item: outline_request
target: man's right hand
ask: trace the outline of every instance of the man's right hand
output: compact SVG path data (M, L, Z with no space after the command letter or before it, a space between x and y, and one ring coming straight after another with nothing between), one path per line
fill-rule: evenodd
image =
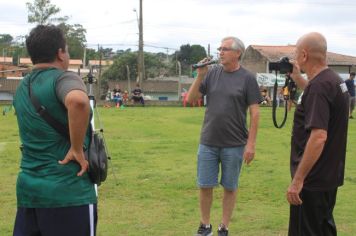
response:
M198 77L199 76L200 76L204 78L208 71L208 66L209 65L197 68ZM199 61L199 63L203 63L207 62L211 60L209 57L204 58L203 60Z
M308 82L308 81L303 78L301 74L301 70L299 65L298 64L296 60L290 60L290 62L293 66L293 70L290 76L297 85L297 87L302 88L300 89L304 90Z
M79 152L74 151L71 147L63 160L59 161L59 164L64 165L71 161L75 161L76 162L80 165L81 169L77 174L77 176L81 176L87 171L89 167L89 163L88 162L85 158L84 151L82 150Z

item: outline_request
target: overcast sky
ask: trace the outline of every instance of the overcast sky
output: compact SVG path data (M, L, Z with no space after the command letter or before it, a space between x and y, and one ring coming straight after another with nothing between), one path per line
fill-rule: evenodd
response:
M155 52L159 51L172 53L183 44L199 44L205 47L210 44L212 53L216 52L222 38L230 35L239 37L247 46L252 44L261 45L282 45L295 44L298 38L304 34L313 31L318 31L326 36L328 43L328 51L347 55L356 56L356 0L350 0L220 0L143 0L143 19L145 51ZM131 48L137 51L138 33L138 23L135 8L139 14L139 0L102 0L98 1L88 0L51 0L51 3L62 9L59 16L70 16L69 24L79 23L87 30L86 39L89 47L97 47L98 44L115 49L122 49ZM34 25L27 23L27 9L25 3L31 0L0 0L0 33L8 33L14 37L27 34Z

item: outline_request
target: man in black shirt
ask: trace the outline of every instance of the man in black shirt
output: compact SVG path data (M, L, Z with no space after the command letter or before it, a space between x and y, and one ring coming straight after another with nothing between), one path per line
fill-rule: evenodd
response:
M287 191L287 200L291 204L290 211L289 236L312 235L336 235L336 228L333 216L333 209L335 205L338 186L343 186L347 137L348 117L348 104L349 96L345 83L335 72L328 68L326 60L327 46L326 39L321 34L315 32L304 35L297 41L293 71L291 77L304 92L295 112L291 144L291 161L290 165L292 181ZM309 80L304 80L300 73L302 69L306 74Z
M140 84L137 84L135 89L132 92L132 101L135 103L140 102L144 107L144 102L143 93L139 85Z

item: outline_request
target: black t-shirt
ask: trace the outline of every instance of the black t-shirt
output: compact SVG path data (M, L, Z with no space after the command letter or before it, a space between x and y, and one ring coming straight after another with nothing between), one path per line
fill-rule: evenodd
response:
M143 91L139 88L135 88L132 92L134 96L141 96L142 92Z
M345 161L347 137L348 119L348 101L349 97L346 86L342 79L334 72L330 69L326 69L318 74L313 80L311 80L305 89L301 100L301 104L298 104L294 115L294 120L291 144L291 175L293 177L303 155L304 150L312 129L322 129L327 131L327 139L323 150L319 159L315 164L304 181L304 188L311 191L326 191L337 187L343 185Z
M119 93L121 93L121 89L118 89L114 88L113 91L114 94Z

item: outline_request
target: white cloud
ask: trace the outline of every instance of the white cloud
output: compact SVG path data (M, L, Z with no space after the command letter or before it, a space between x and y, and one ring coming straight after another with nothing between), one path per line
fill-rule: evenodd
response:
M183 44L199 44L206 47L209 43L214 50L220 43L220 39L228 35L233 35L242 39L247 46L251 44L276 45L294 44L301 35L311 31L317 31L323 33L328 40L329 50L338 53L356 56L356 36L354 14L356 2L349 0L344 1L332 0L257 0L253 1L247 0L160 0L143 0L144 40L146 45L145 50L166 52L165 48L178 48ZM111 0L91 1L77 0L73 1L63 0L52 0L50 1L61 9L61 15L67 15L71 16L70 22L82 24L87 30L87 42L94 47L98 44L103 44L108 47L119 48L131 48L136 51L138 38L138 28L136 14L133 9L139 10L139 0ZM24 0L0 0L0 6L4 14L0 15L0 23L1 33L9 33L14 36L27 34L32 25L27 23L27 11Z

